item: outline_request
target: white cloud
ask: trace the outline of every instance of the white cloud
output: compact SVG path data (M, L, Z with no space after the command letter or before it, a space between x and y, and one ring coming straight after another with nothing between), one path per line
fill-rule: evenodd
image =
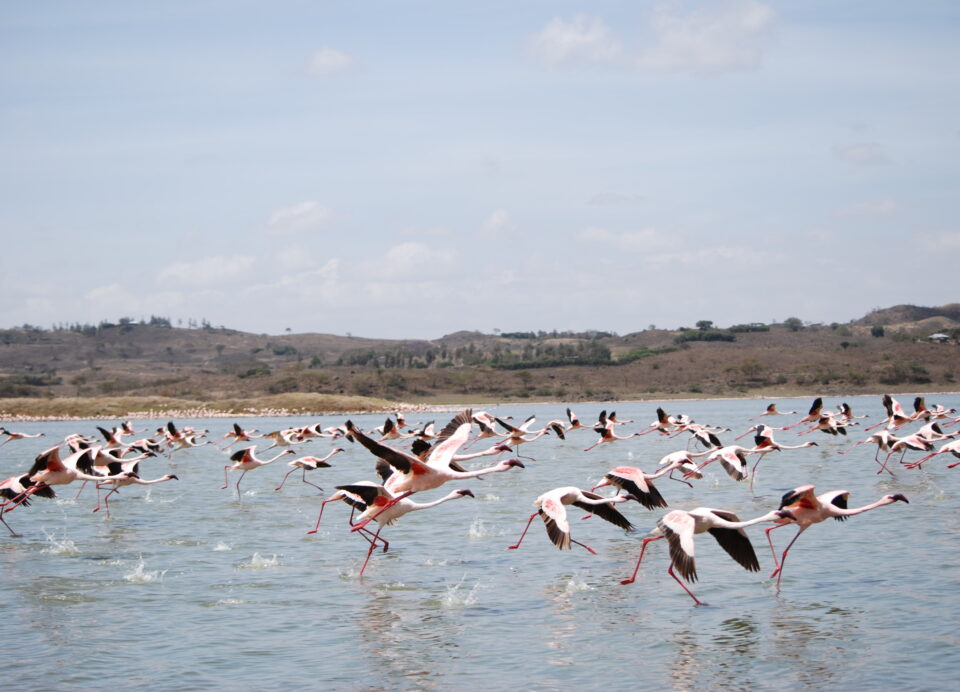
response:
M846 162L864 166L873 166L887 164L889 161L880 144L875 142L860 142L844 145L834 145L832 149L835 156L841 160Z
M609 64L619 61L623 54L623 46L602 19L578 13L572 20L566 21L560 18L554 18L539 32L532 37L529 43L531 52L541 61L552 66L571 66Z
M293 245L280 248L275 252L275 258L281 270L292 272L297 272L309 269L315 265L316 261L312 253L308 248L298 245Z
M755 0L736 0L732 2L708 4L688 12L683 12L678 2L659 3L654 10L651 22L656 42L653 47L641 51L636 61L637 69L653 71L688 71L705 74L757 68L761 62L763 42L773 25L775 14L770 7Z
M928 251L940 253L943 252L955 252L960 251L960 231L945 231L947 232L931 233L922 235L919 240L921 247Z
M643 195L635 194L612 192L601 192L594 195L587 200L587 204L591 206L605 206L632 205L640 202L644 200Z
M190 262L175 263L160 270L157 276L157 283L162 284L174 283L180 286L198 287L203 286L213 286L221 283L234 281L247 276L253 267L255 261L255 257L238 255L230 256L217 255Z
M609 247L626 252L642 252L657 248L667 247L670 243L655 229L649 228L636 231L630 231L618 233L595 227L589 227L580 232L579 239L586 243Z
M332 218L333 214L332 210L316 201L305 201L294 205L277 210L269 218L267 222L268 232L274 235L286 235L299 233L320 228Z
M845 216L890 216L896 214L899 210L899 205L894 201L887 198L882 200L870 201L853 204L841 210L841 214Z
M450 250L435 249L421 243L413 242L405 242L390 248L384 258L369 265L371 276L396 280L428 280L448 274L455 265L456 253Z
M484 221L482 225L483 232L489 234L496 234L506 231L510 231L513 227L509 214L506 210L500 209L491 213Z
M313 55L310 61L309 70L311 74L320 75L330 75L346 71L353 67L354 63L354 59L349 55L333 48L324 47Z
M635 51L628 50L616 33L602 18L578 14L570 21L555 17L540 31L532 36L529 43L532 54L546 65L575 67L592 66L632 67L638 71L661 72L689 71L698 74L712 74L757 68L761 64L763 45L774 24L775 13L769 6L756 0L730 0L726 2L708 3L688 11L679 2L661 2L654 7L649 23L651 42Z

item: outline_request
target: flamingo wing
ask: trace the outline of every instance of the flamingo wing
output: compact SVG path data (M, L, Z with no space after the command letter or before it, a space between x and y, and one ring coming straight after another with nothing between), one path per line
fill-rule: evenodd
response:
M541 504L539 513L544 522L549 538L559 550L571 549L570 527L563 504L556 497L548 496Z
M618 467L606 474L605 478L626 492L635 496L645 508L650 509L669 506L659 492L640 470L632 467Z
M60 472L67 470L60 458L58 445L41 453L36 457L33 465L28 473L31 477L42 471Z
M414 456L387 446L374 440L354 426L350 420L346 424L348 430L362 446L400 472L405 474L416 473L424 468L424 463Z
M599 504L592 504L578 501L574 501L572 504L577 507L593 514L627 531L632 531L634 527L625 516L614 507L612 503L606 502ZM591 500L601 500L606 499L599 495L591 492L583 491L583 496Z
M467 409L456 416L441 430L427 460L430 465L441 468L449 466L455 453L469 438L472 425L472 409Z
M707 530L717 541L723 550L729 554L736 562L749 571L759 571L760 567L756 554L750 541L743 529L735 529L719 527L712 527ZM710 510L712 514L728 522L740 522L739 517L733 513L720 510Z
M697 577L695 563L694 537L695 519L689 513L679 510L675 510L662 517L658 522L658 527L668 541L671 560L672 564L688 582L697 582Z

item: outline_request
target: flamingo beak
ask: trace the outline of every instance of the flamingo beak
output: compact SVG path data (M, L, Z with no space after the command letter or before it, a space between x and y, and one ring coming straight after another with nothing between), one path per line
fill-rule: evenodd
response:
M170 474L169 477L170 479L175 480L179 480L178 476L177 476L174 474Z
M514 467L525 468L524 464L518 459L511 459L504 462L506 466L510 467Z
M891 498L895 501L901 501L909 504L909 500L902 494L898 493L891 496Z
M463 489L456 491L462 496L468 496L474 498L475 498L475 495L468 489Z

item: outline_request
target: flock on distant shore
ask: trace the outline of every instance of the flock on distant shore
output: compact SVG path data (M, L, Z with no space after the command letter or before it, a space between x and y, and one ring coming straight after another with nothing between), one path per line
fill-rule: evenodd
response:
M29 507L37 498L54 499L57 487L80 481L94 484L98 497L93 512L110 512L109 497L125 486L158 484L179 479L174 473L145 478L140 474L150 458L179 454L200 446L215 445L228 456L222 489L230 488L229 473L240 472L233 490L242 502L240 484L249 471L295 455L275 491L281 491L290 475L299 471L301 481L322 491L306 474L330 466L329 459L344 451L344 443L358 444L374 455L377 480L366 479L339 486L321 502L316 524L306 533L317 533L327 503L342 502L350 506L349 530L367 541L366 557L358 575L362 576L375 550L390 548L381 531L409 512L429 509L452 500L474 497L470 489L458 489L429 502L420 503L410 497L451 483L524 468L518 448L546 438L593 432L599 436L582 451L649 434L673 438L685 436L687 446L663 457L653 473L626 465L610 469L593 489L565 486L546 490L534 500L535 509L512 549L519 549L533 520L541 518L549 539L560 551L578 546L594 554L593 548L573 538L567 508L574 507L631 532L635 528L620 509L633 501L652 511L670 506L653 482L664 477L692 486L706 466L716 461L735 481L748 481L752 490L758 464L769 453L818 446L814 440L788 446L775 439L775 433L802 427L798 436L820 433L838 438L862 423L846 402L829 411L818 396L807 413L782 428L755 420L800 415L770 404L734 442L752 434L752 447L721 443L720 437L734 430L697 423L685 415L671 415L658 407L656 420L634 432L622 433L634 421L618 419L615 412L601 412L596 422L584 423L567 407L567 420L552 420L537 429L533 415L520 424L484 411L463 410L437 432L432 423L414 428L400 411L373 430L362 430L350 420L325 428L318 423L263 433L236 424L217 441L206 439L210 431L168 423L147 437L126 441L140 434L129 420L109 430L98 426L100 438L74 433L37 455L31 468L0 481L0 519L12 537L19 536L7 521L8 513ZM779 591L789 550L806 528L830 518L839 520L908 499L901 493L889 494L861 507L848 507L849 491L838 489L815 495L813 485L802 485L784 494L777 508L746 521L731 511L706 507L689 510L672 509L658 519L656 528L643 541L631 576L620 581L621 585L635 581L648 544L666 538L670 557L668 572L697 604L702 604L685 583L697 582L694 536L709 532L727 554L747 571L760 571L759 562L745 529L755 524L770 523L765 532L775 566L771 575ZM890 465L913 470L941 454L960 458L960 431L945 432L960 423L956 410L926 405L925 397L916 397L910 413L888 394L881 399L887 416L862 431L870 435L837 452L843 454L860 445L876 445L877 474L892 473ZM298 446L315 439L335 444L324 456L296 456ZM793 524L799 529L779 555L770 533L775 530ZM12 431L0 426L1 446L44 435ZM468 471L465 462L507 454L512 456ZM268 440L277 452L272 456L257 456L257 445ZM490 447L470 454L463 450L477 440L489 440ZM911 424L919 427L907 435L898 432ZM595 492L603 487L613 488L613 496ZM906 454L920 453L924 456L907 461Z

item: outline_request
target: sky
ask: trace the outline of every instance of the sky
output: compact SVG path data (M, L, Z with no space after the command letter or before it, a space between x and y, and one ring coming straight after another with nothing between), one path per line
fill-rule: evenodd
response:
M960 301L956 270L960 249L960 5L951 0L661 1L430 1L200 0L151 3L34 0L0 6L0 328L164 316L258 333L315 332L382 338L436 338L455 331L603 330L624 334L648 328L777 321L848 322L876 308L906 303L931 306Z

